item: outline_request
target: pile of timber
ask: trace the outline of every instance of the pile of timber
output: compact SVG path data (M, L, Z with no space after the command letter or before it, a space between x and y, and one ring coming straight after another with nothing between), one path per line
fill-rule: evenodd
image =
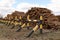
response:
M16 11L11 14L11 15L15 17L16 16L19 18L21 15L22 17L26 14L24 12L20 12Z
M51 10L50 10L46 8L34 7L33 7L25 13L24 12L20 12L16 11L11 14L8 14L6 18L7 19L9 19L10 16L10 20L13 19L13 21L16 16L18 17L18 20L21 15L23 18L22 17L23 23L25 23L23 22L28 23L26 22L27 18L28 14L29 15L31 20L41 20L39 18L41 14L43 17L43 28L53 28L57 27L56 23L58 23L59 19L58 20L57 16L53 15ZM36 23L37 22L29 22L31 27L35 27Z
M47 28L52 27L50 28L54 27L55 26L55 23L52 22L58 21L58 19L54 14L53 16L52 11L46 8L34 7L32 7L29 11L28 9L28 13L27 11L24 17L25 18L24 21L26 19L27 15L30 15L30 19L33 20L39 20L40 15L44 16L43 17L43 23L45 26L43 27ZM31 26L35 27L33 25L37 24L35 23L31 23L30 22ZM53 26L53 25L54 25L54 26Z
M60 21L60 15L55 16L59 19L59 23Z
M11 20L13 19L14 20L16 16L18 20L20 16L22 17L26 14L23 12L15 11L11 14L8 14L7 17L4 18Z

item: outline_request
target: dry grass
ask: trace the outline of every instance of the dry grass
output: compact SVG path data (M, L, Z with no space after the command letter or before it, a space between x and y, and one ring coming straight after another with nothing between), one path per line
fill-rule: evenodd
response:
M28 29L24 28L19 32L15 32L17 29L18 28L10 29L11 27L10 25L9 27L3 24L0 24L0 40L60 40L60 30L58 31L51 32L51 29L50 31L48 30L44 30L43 34L39 34L39 30L38 30L32 34L29 38L26 38L26 34L27 36L28 34L31 30L26 30Z

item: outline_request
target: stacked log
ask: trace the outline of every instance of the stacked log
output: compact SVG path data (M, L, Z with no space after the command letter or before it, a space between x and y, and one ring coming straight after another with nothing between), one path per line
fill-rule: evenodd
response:
M60 21L60 15L55 16L59 19L59 23Z
M37 19L35 20L39 20L40 15L44 16L43 17L43 24L48 25L50 25L47 27L51 26L49 27L54 27L51 25L55 25L53 23L53 21L58 21L58 19L54 14L53 16L52 11L46 8L32 7L34 8L32 8L29 10L28 11L24 17L25 19L23 20L26 20L27 15L30 15L30 19L32 20ZM31 23L30 22L31 26L35 27L33 25L37 24L35 23ZM45 28L46 28L46 27L45 26Z
M56 22L58 22L58 18L54 15L53 16L52 11L46 8L34 7L33 7L24 14L24 12L20 12L16 11L11 14L8 14L6 18L8 19L10 16L10 19L14 19L17 15L18 20L20 16L24 17L22 19L23 24L24 22L27 23L26 20L27 20L27 16L30 15L30 19L33 20L41 20L39 18L41 14L43 17L43 27L46 28L48 27L49 29L49 27L54 28L56 25L55 21ZM34 27L36 24L36 22L29 22L30 24L30 26Z
M33 19L39 19L39 17L41 14L45 16L47 16L45 15L49 16L51 12L52 11L45 8L38 8L34 7L33 9L32 7L30 11L29 9L25 16L30 15L30 18ZM38 15L38 16L37 17L37 15ZM33 16L34 16L34 17L33 18Z
M5 16L5 18L11 20L15 18L17 15L18 20L21 15L23 17L25 15L24 12L21 12L15 11L11 14L8 14L6 18ZM9 19L9 18L10 18L11 19Z
M11 14L13 17L17 16L19 18L21 15L23 17L25 15L24 12L20 12L16 11Z

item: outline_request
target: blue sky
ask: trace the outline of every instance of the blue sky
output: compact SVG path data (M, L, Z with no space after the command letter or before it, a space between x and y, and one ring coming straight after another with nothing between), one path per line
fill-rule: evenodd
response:
M42 5L46 6L47 4L51 3L50 0L16 0L16 3L12 6L16 7L17 5L18 4L24 2L22 3L26 3L35 4Z

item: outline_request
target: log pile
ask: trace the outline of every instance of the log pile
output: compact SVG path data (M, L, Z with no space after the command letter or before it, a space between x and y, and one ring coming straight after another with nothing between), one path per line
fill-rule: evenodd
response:
M60 15L55 16L59 19L59 23L60 21Z
M27 15L30 15L30 19L35 20L33 19L39 20L40 15L44 16L43 17L43 24L48 25L51 27L54 27L52 25L56 26L53 24L53 20L54 22L59 20L58 19L54 14L53 16L52 11L46 8L32 7L34 8L32 8L29 10L28 11L24 17L26 20ZM31 26L35 27L33 25L36 23L31 23ZM46 28L46 27L45 26L45 28Z
M39 17L41 14L44 15L44 18L47 14L47 17L51 15L51 10L49 10L45 8L38 8L34 7L33 9L32 7L30 11L29 9L25 16L30 15L30 18L33 19L39 19Z
M23 17L25 15L24 12L20 12L16 11L11 14L13 17L17 16L19 18L21 15Z
M7 17L4 18L9 19L10 17L10 20L15 18L17 15L18 20L21 15L23 17L25 15L24 12L20 12L16 11L11 14L8 14Z
M23 23L25 23L23 22L28 23L24 20L27 20L27 15L30 15L30 19L33 20L41 20L39 18L41 14L43 17L43 27L48 28L50 27L53 28L57 25L56 24L55 22L59 22L58 21L59 16L57 19L57 16L53 15L51 10L50 10L46 8L34 7L33 7L24 14L24 12L20 12L16 11L11 14L8 14L6 18L8 19L10 16L10 19L14 19L17 15L18 18L18 20L21 15L23 18L22 17ZM36 22L30 22L30 26L34 27L36 24Z

